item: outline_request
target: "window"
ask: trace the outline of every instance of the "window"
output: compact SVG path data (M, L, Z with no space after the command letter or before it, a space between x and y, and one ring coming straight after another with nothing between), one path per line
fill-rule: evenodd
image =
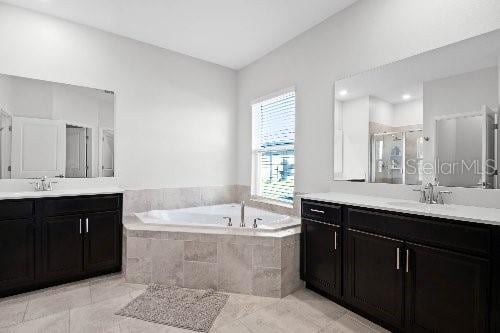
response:
M295 153L294 149L295 133L295 90L289 90L271 98L266 99L252 105L252 128L253 132L252 149L253 164L252 173L252 195L260 197L289 203L293 203L295 166Z

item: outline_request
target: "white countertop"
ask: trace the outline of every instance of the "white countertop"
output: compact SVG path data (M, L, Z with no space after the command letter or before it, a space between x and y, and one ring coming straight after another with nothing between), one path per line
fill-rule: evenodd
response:
M9 199L41 198L48 197L78 196L83 195L88 195L111 194L122 193L125 191L118 187L98 187L94 188L86 188L64 189L59 190L55 189L51 191L24 191L16 192L12 191L8 192L0 192L0 200Z
M500 209L448 204L443 205L437 204L430 205L416 201L369 196L343 193L337 192L329 192L327 193L318 193L305 195L301 198L327 202L390 211L426 216L456 220L494 225L500 225Z

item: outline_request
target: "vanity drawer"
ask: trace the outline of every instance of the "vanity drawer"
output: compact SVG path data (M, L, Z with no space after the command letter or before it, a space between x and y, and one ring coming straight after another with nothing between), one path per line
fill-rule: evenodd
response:
M351 228L370 232L379 233L404 240L415 242L423 244L486 256L490 254L491 236L489 228L481 226L467 225L462 222L457 221L435 220L410 216L405 216L382 212L353 208L347 208L347 226Z
M0 220L8 220L26 218L32 217L34 214L34 200L4 200L0 202Z
M315 202L313 201L308 201L302 200L302 217L308 218L314 220L332 224L341 225L341 207L329 204Z
M43 216L49 216L66 215L70 214L81 213L111 211L115 211L121 208L120 201L120 195L104 195L102 196L91 196L69 197L44 199L43 210Z

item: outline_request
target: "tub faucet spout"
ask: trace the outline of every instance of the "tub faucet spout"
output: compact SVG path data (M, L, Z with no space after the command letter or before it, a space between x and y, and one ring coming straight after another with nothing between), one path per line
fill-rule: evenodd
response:
M242 201L241 204L241 220L240 227L245 227L245 201Z

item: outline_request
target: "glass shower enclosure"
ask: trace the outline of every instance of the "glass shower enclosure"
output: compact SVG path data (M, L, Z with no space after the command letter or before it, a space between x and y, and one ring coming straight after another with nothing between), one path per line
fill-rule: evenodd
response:
M422 130L409 130L411 131L390 132L373 134L371 140L371 162L370 166L371 182L378 183L409 184L409 185L420 184L422 180L423 144Z

